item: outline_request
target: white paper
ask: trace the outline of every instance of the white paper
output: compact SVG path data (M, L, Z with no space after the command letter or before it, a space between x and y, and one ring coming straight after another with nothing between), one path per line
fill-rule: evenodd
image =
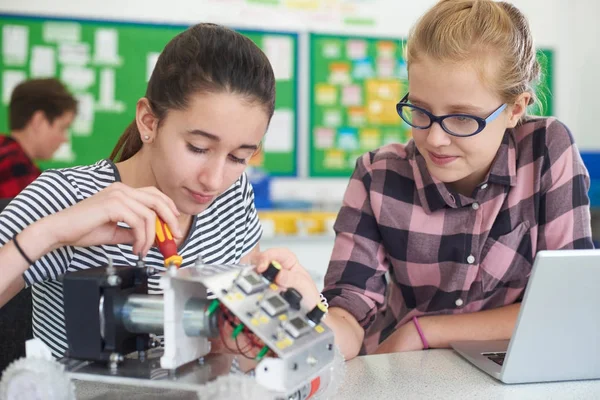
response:
M32 48L31 63L30 67L31 69L31 78L55 77L56 73L56 55L53 47L45 46L35 46Z
M60 63L66 65L78 65L83 66L89 63L90 59L90 48L88 43L61 43L59 46L59 54L58 58Z
M43 26L43 41L50 43L78 43L81 39L81 25L78 23L50 21L52 22L45 22Z
M115 99L115 73L114 69L109 68L105 68L100 71L99 92L99 98L95 108L96 111L112 112L121 113L125 111L125 107L124 103Z
M2 38L3 60L5 66L24 66L27 60L28 48L29 30L27 26L13 25L4 25L2 31Z
M342 115L340 111L338 110L328 110L324 112L324 124L329 127L338 127L342 125Z
M95 73L93 69L79 66L75 65L67 65L62 68L61 73L61 80L72 90L76 92L82 92L87 90L94 85L95 81Z
M293 73L293 41L288 37L267 36L263 39L264 51L272 66L276 80L291 80Z
M350 85L342 87L342 104L345 106L357 106L363 104L362 97L362 91L360 86L356 85Z
M72 146L70 140L61 145L53 155L52 158L53 161L70 162L74 162L76 155L72 150Z
M153 53L147 53L147 73L146 77L147 77L146 81L148 82L149 81L157 62L159 57L160 53L151 52Z
M118 32L114 29L97 29L95 32L95 45L94 60L96 63L116 65L114 64L120 64L120 58L118 54Z
M347 44L347 54L350 59L362 59L366 57L367 47L367 43L363 40L350 40Z
M114 102L115 96L115 73L113 69L106 68L101 71L100 76L99 103L103 108L111 108Z
M330 72L329 78L329 82L330 84L339 85L347 85L351 83L351 78L348 70L344 69L337 69L339 70L334 70Z
M265 138L264 146L265 152L289 152L293 150L294 146L294 115L292 110L276 110L272 118L267 132Z
M15 87L20 83L26 80L26 76L25 72L21 71L9 70L5 70L2 75L2 84L3 100L3 104L7 105L10 101L11 95Z
M384 59L382 58L378 60L377 64L377 68L379 77L384 78L390 78L394 76L396 63L395 65L395 59Z
M88 93L81 94L77 94L76 97L78 102L77 107L77 115L71 127L74 136L87 136L91 135L94 121L94 98L92 94Z
M335 130L330 128L316 128L314 137L315 139L316 148L321 149L328 149L334 147L335 137Z
M340 58L341 54L340 47L339 43L335 42L327 42L323 47L323 57L333 59Z

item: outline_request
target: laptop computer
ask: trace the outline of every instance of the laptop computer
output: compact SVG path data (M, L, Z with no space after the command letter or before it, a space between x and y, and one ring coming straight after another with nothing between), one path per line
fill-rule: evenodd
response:
M493 377L506 384L596 379L600 379L600 250L548 250L537 253L528 285L526 289L514 331L510 341L467 341L451 343L451 347L464 358Z

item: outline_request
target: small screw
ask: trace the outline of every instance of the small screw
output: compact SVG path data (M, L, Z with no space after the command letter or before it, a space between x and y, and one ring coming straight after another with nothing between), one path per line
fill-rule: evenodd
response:
M317 364L318 360L313 356L309 356L306 361L310 366L313 366Z
M333 345L331 343L327 345L327 348L330 352L333 348Z
M109 275L107 279L107 283L111 286L117 286L121 283L121 279L119 276L115 275Z

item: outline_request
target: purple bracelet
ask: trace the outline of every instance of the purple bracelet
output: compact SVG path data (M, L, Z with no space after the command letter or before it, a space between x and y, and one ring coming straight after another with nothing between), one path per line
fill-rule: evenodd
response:
M427 341L421 328L417 318L415 315L412 320L418 332L420 337L423 344L423 348L424 350L429 349L429 346Z

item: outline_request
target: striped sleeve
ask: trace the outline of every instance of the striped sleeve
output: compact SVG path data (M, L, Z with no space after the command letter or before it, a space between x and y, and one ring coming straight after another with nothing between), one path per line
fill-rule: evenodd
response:
M0 215L0 245L4 245L27 226L40 219L75 204L78 200L77 192L66 177L59 171L52 170L45 172L16 196ZM66 272L73 256L73 249L69 247L64 247L51 252L36 261L25 272L23 276L27 287L45 280L55 279Z
M248 179L246 174L244 173L241 178L242 193L245 212L245 228L242 253L242 257L248 253L257 245L261 238L263 231L258 216L254 201L254 192L251 184Z
M591 221L588 192L590 187L590 178L570 131L564 124L554 119L549 119L546 135L546 145L544 161L542 167L538 237L538 250L573 249L583 249L594 248L591 236Z

